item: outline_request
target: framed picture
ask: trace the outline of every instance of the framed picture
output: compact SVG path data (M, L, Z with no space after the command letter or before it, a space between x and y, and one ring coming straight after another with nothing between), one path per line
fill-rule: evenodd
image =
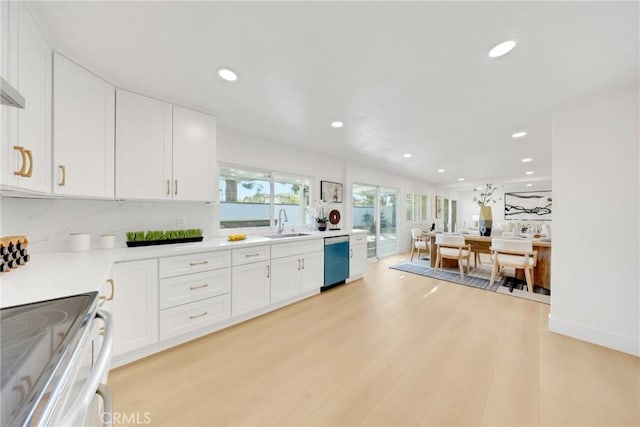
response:
M548 221L552 219L552 192L549 190L545 191L540 191L518 192L505 193L504 197L505 207L504 215L506 220L544 220Z
M335 203L343 203L343 186L341 183L337 183L328 181L321 181L321 198L323 201Z

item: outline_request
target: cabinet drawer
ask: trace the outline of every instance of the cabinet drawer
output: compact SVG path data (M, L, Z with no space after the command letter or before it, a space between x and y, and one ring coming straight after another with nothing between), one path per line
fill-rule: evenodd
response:
M270 245L264 245L260 246L245 248L240 248L232 250L232 261L234 266L247 264L261 261L270 260Z
M202 299L216 296L230 292L231 288L231 268L225 268L216 270L162 279L160 281L159 299L160 309L163 309L200 300Z
M160 258L159 271L160 278L168 277L192 273L196 272L212 270L231 266L231 255L230 251L218 251L214 252L209 252L185 255L170 257Z
M359 234L351 235L349 240L350 244L350 245L361 244L366 244L367 240L367 234L363 233Z
M231 314L231 299L230 294L223 295L163 310L160 313L160 340L164 340L204 327L211 325L223 320L229 319Z
M271 249L271 257L272 259L290 256L299 255L306 253L324 251L324 243L323 239L311 239L298 242L272 244Z

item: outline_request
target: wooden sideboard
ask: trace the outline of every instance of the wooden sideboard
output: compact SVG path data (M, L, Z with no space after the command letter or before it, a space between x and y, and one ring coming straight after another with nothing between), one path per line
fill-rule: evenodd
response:
M549 290L551 289L550 270L551 272L551 242L537 239L533 239L533 248L537 253L537 264L534 270L534 284ZM490 249L492 237L466 234L462 234L465 238L465 243L471 245L471 252L490 254ZM433 254L430 258L431 267L435 267L436 254L435 233L425 233L430 241L430 253ZM457 260L444 259L443 263L445 267L457 268ZM524 274L523 270L516 270L516 278L524 280Z

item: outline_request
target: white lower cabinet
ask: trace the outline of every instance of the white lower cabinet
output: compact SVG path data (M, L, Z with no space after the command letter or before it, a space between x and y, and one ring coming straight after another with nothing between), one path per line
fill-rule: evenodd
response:
M219 296L205 299L195 302L178 306L160 311L160 339L163 340L175 337L197 329L205 327L230 318L231 314L231 298L229 293Z
M271 274L269 260L232 267L232 315L235 316L243 314L268 306L270 302L270 278Z
M300 277L300 291L302 292L315 289L318 290L324 285L324 251L317 251L319 252L308 253L301 255L302 267Z
M300 282L301 260L299 256L284 257L286 258L273 259L271 262L271 268L272 272L271 279L271 287L270 291L271 297L271 304L297 295L300 291Z
M158 342L158 259L146 260L114 264L112 272L113 280L112 309L114 324L113 356L117 356Z
M360 234L352 235L350 237L350 253L349 274L349 278L353 279L361 277L366 272L367 256L367 236L364 232Z

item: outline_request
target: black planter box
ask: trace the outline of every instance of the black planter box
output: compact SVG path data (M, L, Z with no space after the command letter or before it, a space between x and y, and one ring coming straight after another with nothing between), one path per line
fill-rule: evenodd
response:
M138 247L145 246L160 245L182 243L199 242L203 240L203 236L199 236L201 237L197 237L174 239L157 240L145 241L127 241L126 243L128 247Z

